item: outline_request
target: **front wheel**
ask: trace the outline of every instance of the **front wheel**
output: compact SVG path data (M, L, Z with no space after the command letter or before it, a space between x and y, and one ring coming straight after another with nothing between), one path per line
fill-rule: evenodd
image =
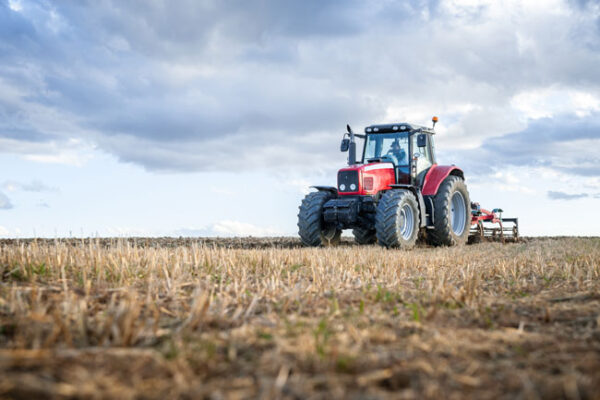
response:
M457 176L448 176L440 186L433 200L434 206L434 229L428 232L428 236L431 244L438 246L444 245L448 246L461 245L467 242L470 230L471 218L471 210L469 194L464 180Z
M323 222L322 213L323 206L326 202L334 197L333 193L319 191L310 193L304 198L299 208L298 220L299 234L303 244L309 246L318 246L323 245L330 246L339 244L341 235L341 231L334 226L328 226Z
M396 248L409 249L415 246L419 230L419 210L416 198L410 190L400 190L394 189L384 193L378 204L376 212L376 234L380 245L390 248Z

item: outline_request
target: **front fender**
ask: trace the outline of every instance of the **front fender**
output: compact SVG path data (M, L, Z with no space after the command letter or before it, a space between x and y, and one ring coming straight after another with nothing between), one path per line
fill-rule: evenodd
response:
M316 189L319 191L324 191L329 192L337 196L338 194L337 188L329 186L312 186L310 187Z
M432 196L436 194L442 182L450 175L455 175L460 177L464 180L464 175L463 171L459 168L453 165L449 166L442 166L435 164L429 169L425 178L422 190L422 194L425 196Z

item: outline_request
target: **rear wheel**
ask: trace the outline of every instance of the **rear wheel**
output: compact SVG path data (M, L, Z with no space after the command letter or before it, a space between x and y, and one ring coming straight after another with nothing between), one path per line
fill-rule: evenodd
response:
M469 195L466 185L461 177L455 176L448 176L440 186L433 200L434 204L434 229L428 232L428 237L431 244L438 246L444 245L448 246L461 245L467 242L470 230L471 216L471 211Z
M377 207L376 214L376 235L380 245L390 248L396 248L409 249L413 247L417 239L419 228L419 211L417 201L414 195L408 190L391 190L384 193Z
M356 228L352 230L356 243L363 245L368 244L373 244L377 241L376 230L374 229Z
M337 245L340 241L341 231L334 226L327 226L324 222L322 216L323 205L329 200L335 197L333 194L328 192L319 191L310 193L304 198L299 208L298 221L299 233L302 243L307 246L332 245Z

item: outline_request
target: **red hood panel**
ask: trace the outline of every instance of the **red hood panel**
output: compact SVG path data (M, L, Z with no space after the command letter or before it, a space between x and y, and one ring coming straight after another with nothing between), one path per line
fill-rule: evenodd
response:
M358 171L358 190L351 192L338 192L340 196L349 195L372 195L376 194L380 191L389 188L389 185L395 183L395 174L394 167L392 163L386 162L382 163L358 164L342 168L338 171Z

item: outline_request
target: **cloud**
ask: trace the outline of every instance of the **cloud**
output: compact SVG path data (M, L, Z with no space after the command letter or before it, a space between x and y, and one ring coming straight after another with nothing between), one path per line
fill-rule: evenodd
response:
M598 123L600 88L598 9L594 3L551 0L545 7L518 1L499 2L421 1L397 2L259 0L255 2L179 2L176 7L166 0L82 2L21 2L0 0L0 141L0 152L15 153L40 162L84 163L90 150L105 151L126 162L161 171L284 169L326 167L338 163L337 143L347 121L356 127L388 120L429 121L432 114L441 114L440 143L449 148L483 148L496 167L508 159L515 164L543 163L578 175L595 174L594 158L582 165L565 163L557 156L561 135L544 136L534 151L553 157L527 161L524 149L512 147L515 158L494 155L492 143L506 152L512 139L531 145L532 141L516 135L549 119L569 130L575 121L566 114Z
M0 236L8 236L10 235L10 231L4 227L0 226Z
M4 189L10 192L20 190L20 191L35 192L55 192L59 190L57 188L48 186L39 180L33 180L28 183L24 182L20 182L12 180L8 180L3 183L2 186Z
M175 231L174 234L178 236L204 236L214 237L249 236L263 237L264 236L281 236L284 234L277 229L272 227L263 227L243 222L228 220L223 220L202 228L197 229L193 228L185 228Z
M0 209L6 210L9 209L13 208L13 206L10 200L4 193L0 192Z
M109 236L118 237L153 237L160 236L157 233L151 230L140 228L124 226L111 226L105 228L104 232ZM91 236L98 236L98 232L90 235ZM71 232L69 232L69 236L71 236Z
M452 152L452 156L463 161L463 165L475 174L487 175L498 169L502 169L510 166L517 167L541 167L553 170L560 173L584 177L600 177L600 155L597 151L600 147L600 112L594 112L587 116L579 117L575 115L561 115L550 118L544 118L529 121L525 129L520 131L488 139L479 147L474 149ZM444 157L450 158L447 150L442 150Z
M572 194L567 193L559 191L548 191L547 194L548 198L552 200L575 200L589 197L589 194L586 193Z

